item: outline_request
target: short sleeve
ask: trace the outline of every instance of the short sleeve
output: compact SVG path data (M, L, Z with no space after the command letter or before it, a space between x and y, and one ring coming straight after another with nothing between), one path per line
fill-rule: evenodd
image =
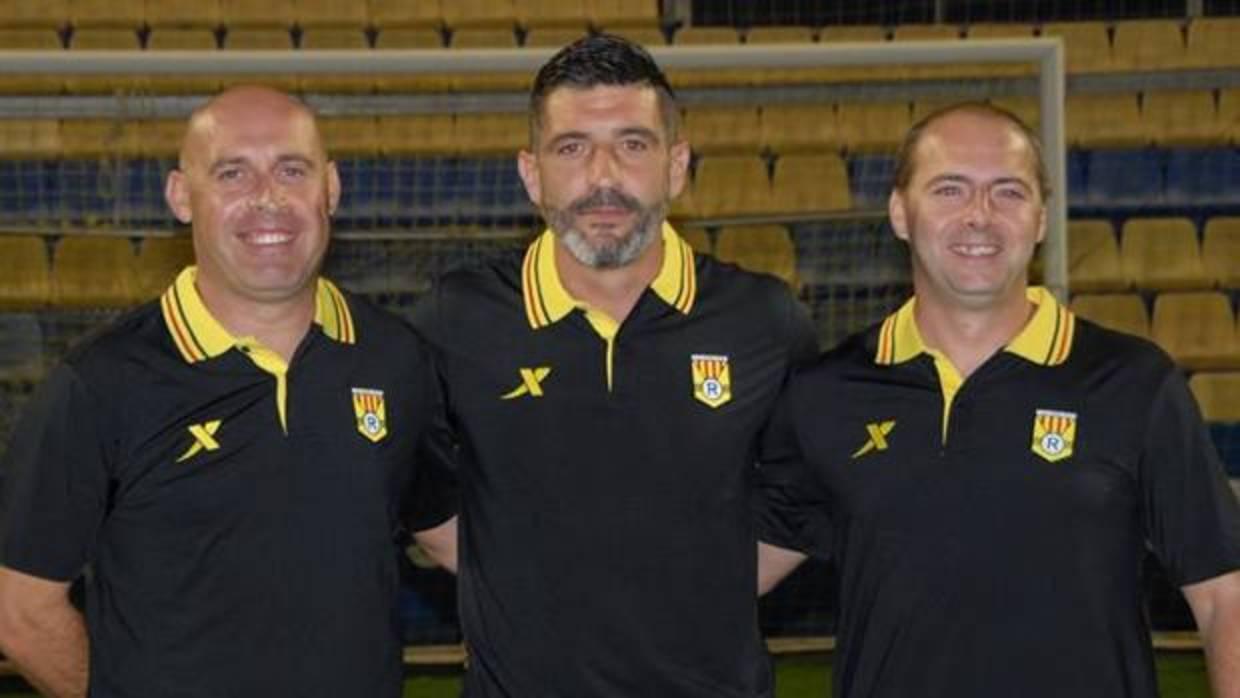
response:
M1206 580L1240 567L1240 511L1204 422L1182 376L1172 370L1154 396L1146 427L1140 470L1143 504L1143 521L1149 542L1174 582L1183 585Z
M97 425L104 409L71 366L64 364L52 371L31 398L5 452L0 477L0 564L39 577L62 581L73 580L94 556L97 535L107 510L110 478L107 451Z
M441 364L435 357L435 352L422 341L421 359L424 369L424 382L426 387L422 399L428 410L415 455L414 475L402 499L402 521L409 531L427 530L443 523L459 512L459 489L456 478L456 452L453 434L449 421Z

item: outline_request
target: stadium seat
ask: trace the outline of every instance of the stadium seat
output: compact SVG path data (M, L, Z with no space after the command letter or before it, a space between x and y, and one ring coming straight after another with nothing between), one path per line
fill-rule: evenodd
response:
M678 45L731 45L740 43L741 36L734 27L715 27L689 26L680 28L673 36L673 44Z
M1240 372L1200 372L1192 375L1189 381L1189 387L1196 399L1205 419L1212 422L1240 422Z
M1207 17L1195 18L1188 27L1186 62L1191 68L1219 68L1240 66L1240 53L1236 49L1236 37L1240 35L1240 17L1230 16L1226 17Z
M1139 294L1131 293L1119 294L1079 294L1073 297L1070 307L1073 312L1082 317L1108 328L1146 338L1150 337L1150 322L1144 301Z
M1068 145L1089 148L1112 148L1135 147L1149 144L1151 140L1143 127L1137 93L1119 93L1115 94L1081 94L1069 95L1065 100L1066 135Z
M450 37L450 47L456 49L512 48L518 48L517 37L514 27L468 27L453 30Z
M60 131L64 155L71 158L138 157L142 154L141 138L135 123L121 119L91 118L89 119L66 119L61 124Z
M850 154L847 161L849 186L853 203L857 208L867 210L886 210L888 200L893 187L896 162L895 156L889 153L867 154Z
M899 79L904 75L903 68L897 65L876 65L874 66L841 66L807 69L799 71L808 80L819 82L855 82L871 80L890 80ZM875 25L830 25L822 28L817 36L820 43L864 42L872 43L889 41L890 33L886 27Z
M293 39L289 29L275 26L258 27L246 25L234 26L230 24L223 41L223 50L237 50L288 51L294 48ZM292 92L299 88L299 76L291 74L267 74L255 75L251 74L237 75L220 76L221 87L233 85L259 83L269 85L275 88ZM220 0L226 4L229 0Z
M230 33L237 28L252 28L259 27L274 28L278 27L291 28L296 22L296 12L294 0L220 0L220 13Z
M0 45L10 49L50 51L62 51L64 47L57 30L45 27L41 28L31 27L27 28L0 28ZM9 73L0 75L0 95L11 94L57 94L64 90L64 78L60 75L52 74L48 75Z
M772 209L779 213L804 213L849 210L852 206L848 178L845 163L837 154L789 154L776 159L772 187Z
M1240 368L1240 347L1237 342L1235 320L1230 301L1225 294L1217 292L1189 292L1185 293L1161 293L1155 298L1151 328L1151 337L1181 365L1190 370Z
M136 155L140 157L161 159L169 162L178 157L186 127L186 120L182 118L169 118L132 121L126 126L133 134L132 138L136 143Z
M681 227L677 231L680 235L693 249L696 253L709 255L713 253L713 245L709 233L705 228L697 227Z
M584 26L586 13L584 0L514 0L514 8L517 22L524 28L555 26L579 28Z
M721 156L703 157L699 162L693 188L693 196L697 215L707 218L719 218L772 212L771 189L766 163L762 158L754 156Z
M353 157L375 157L379 151L378 127L374 116L337 116L320 118L319 125L325 147L332 158Z
M763 147L777 153L830 151L835 152L841 150L843 144L839 136L834 106L829 104L774 104L763 107L760 116L761 142Z
M1234 148L1220 147L1200 147L1188 149L1182 148L1165 151L1166 159L1166 199L1168 204L1174 206L1208 206L1227 205L1240 202L1240 152Z
M620 25L606 29L610 32L646 47L656 47L668 45L668 38L665 32L658 26L649 26L637 25L633 26Z
M137 261L132 244L127 238L106 236L79 236L63 237L56 246L52 266L52 302L59 308L98 308L127 306L139 300L137 284Z
M136 30L144 23L144 0L68 0L69 21L76 30L88 27L109 27Z
M138 274L137 283L139 300L148 300L159 296L173 281L178 273L186 266L194 262L194 253L191 236L187 234L179 234L171 237L147 237L143 239L137 255L137 266Z
M440 0L367 0L368 14L373 25L379 29L419 27L423 28L440 27L444 23Z
M164 28L177 28L181 29L198 28L215 29L221 23L220 0L145 0L144 17L147 25L153 29Z
M585 0L586 17L593 26L615 31L623 27L656 27L661 20L658 0Z
M703 154L717 154L724 153L757 155L761 149L761 127L758 110L755 106L737 107L707 107L687 108L683 122L683 133L695 152Z
M357 0L343 2L339 0L293 0L296 23L303 29L309 27L363 28L369 24L368 8L366 2Z
M1111 222L1104 220L1070 220L1068 224L1068 237L1069 259L1068 263L1069 287L1075 292L1109 291L1126 289L1129 285L1123 274L1117 241Z
M528 70L510 72L502 71L482 73L460 74L450 76L452 89L458 91L504 91L527 92L531 84L533 76ZM454 49L518 49L516 30L515 26L497 27L481 26L483 27L469 26L453 30L450 35L450 47Z
M1211 285L1203 266L1195 227L1191 220L1184 218L1132 218L1123 224L1120 248L1121 263L1126 281L1141 289L1158 290L1178 290L1207 288Z
M177 28L160 26L150 29L147 38L147 51L184 50L210 51L219 48L214 29L204 27L192 28ZM220 80L218 76L180 74L182 75L149 75L145 78L148 89L155 94L214 94L219 90Z
M1090 73L1110 70L1112 66L1111 48L1106 25L1098 21L1086 21L1082 22L1053 22L1042 25L1040 35L1044 37L1058 37L1064 42L1066 71L1070 73Z
M404 115L379 116L377 120L377 133L382 155L389 157L409 155L445 155L457 152L453 116L449 114L408 114Z
M668 79L675 89L753 85L761 79L762 71L755 68L737 68L695 70L671 68L666 71ZM740 43L740 35L734 27L700 26L691 26L678 29L672 37L672 45L683 46L722 45L734 45Z
M815 33L812 27L799 26L759 26L750 28L745 34L745 44L767 44L812 43L815 39Z
M42 237L30 235L0 234L0 257L5 260L6 272L0 275L0 309L7 310L37 309L46 305L51 298L50 271L46 245Z
M359 27L337 27L315 26L301 31L300 40L300 48L304 50L368 50L370 46L365 30ZM304 93L365 93L373 91L375 87L375 80L373 74L360 71L355 74L308 74L299 76L300 90Z
M1211 146L1226 142L1225 130L1219 121L1213 92L1209 90L1150 90L1145 92L1142 110L1142 118L1150 141L1165 146Z
M911 124L911 108L908 102L840 102L837 106L837 123L841 139L847 152L894 152Z
M431 27L395 27L393 28L383 28L378 31L375 38L375 49L438 49L444 47L444 35L439 29Z
M588 35L587 27L582 25L574 27L536 27L526 31L523 47L530 48L560 48Z
M1219 90L1218 117L1220 122L1225 130L1225 137L1228 142L1234 145L1240 145L1240 88L1231 88Z
M912 23L895 25L891 34L891 41L953 41L962 39L961 27L953 24L921 24ZM959 78L967 74L972 75L977 72L961 64L917 64L913 63L903 66L903 76L908 79L918 80Z
M463 27L478 27L511 28L516 24L516 10L512 0L445 0L439 4L442 11L444 23L454 30Z
M967 40L1016 39L1034 37L1035 29L1034 25L1017 23L976 23L966 26L965 31ZM973 65L965 74L989 77L1012 77L1031 76L1037 74L1037 67L1031 62L1025 63L1003 64L990 63Z
M68 23L68 0L0 0L0 28L30 28L59 29Z
M529 144L529 119L525 113L463 113L456 115L454 126L455 140L460 152L467 154L498 155L506 155L515 156L518 151Z
M56 158L64 154L60 130L60 123L54 119L0 119L0 152L6 158Z
M1037 97L1021 96L1012 96L1010 97L996 97L990 100L992 104L1008 111L1020 118L1026 125L1035 130L1039 128L1041 122L1039 101Z
M105 27L89 27L74 30L69 36L69 51L122 50L134 51L141 48L139 33L133 28ZM141 91L145 89L146 78L138 75L85 75L69 74L64 77L64 83L68 93L89 94Z
M1112 66L1119 70L1151 71L1180 69L1187 65L1187 53L1185 43L1183 21L1178 19L1147 19L1143 20L1126 20L1115 23L1112 53Z
M1137 207L1161 205L1164 201L1165 195L1164 177L1165 151L1147 148L1134 149L1086 151L1088 176L1084 201L1093 206L1130 206ZM1073 182L1069 179L1070 197L1076 193L1071 190Z
M699 218L698 207L694 193L695 183L691 180L686 182L680 194L673 200L669 214L669 218L675 225L679 225L682 221Z
M731 262L751 271L772 274L794 288L798 286L795 249L787 228L779 225L726 226L719 231L714 254L720 261Z
M1240 217L1215 217L1208 220L1205 225L1202 255L1208 277L1220 287L1233 290L1240 289Z

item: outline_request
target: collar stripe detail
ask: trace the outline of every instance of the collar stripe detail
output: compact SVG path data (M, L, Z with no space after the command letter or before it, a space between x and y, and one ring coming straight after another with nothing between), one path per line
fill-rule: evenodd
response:
M522 271L523 289L527 319L530 325L535 329L543 327L549 324L545 309L541 305L541 300L538 296L537 265L542 238L541 236L531 244L526 253Z
M896 320L894 314L887 317L882 324L879 334L876 362L881 365L889 365L894 363L894 341Z
M316 313L316 320L324 329L325 334L339 342L347 344L355 343L356 337L350 311L346 300L338 288L332 283L324 279L319 279ZM323 302L324 297L330 306L333 322L329 323L328 318L324 317Z
M1048 361L1048 365L1060 365L1067 360L1073 342L1075 326L1075 316L1066 308L1060 305L1059 310L1060 320L1058 328L1058 335L1056 340L1058 345L1054 353Z
M175 308L177 321L184 326L187 335L195 351L194 353L201 358L206 358L210 353L203 342L194 330L190 315L187 311L183 302L180 289L175 286L172 287L174 310Z
M175 286L168 289L161 297L161 307L163 316L171 337L179 352L188 364L205 359L205 352L195 350L189 330L178 310L179 303L175 298Z
M691 310L696 296L696 276L694 260L694 253L690 245L684 239L678 239L682 256L682 265L680 287L674 306L684 314L688 314Z
M1054 325L1051 333L1052 341L1048 343L1046 354L1043 360L1044 365L1051 365L1053 359L1059 348L1058 344L1061 339L1061 330L1063 319L1062 309L1058 309L1055 314Z

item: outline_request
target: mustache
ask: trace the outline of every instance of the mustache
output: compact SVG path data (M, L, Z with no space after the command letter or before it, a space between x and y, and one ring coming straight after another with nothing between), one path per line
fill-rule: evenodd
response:
M611 208L621 208L628 211L637 211L641 209L641 204L637 199L613 188L606 188L593 190L587 195L570 203L569 210L575 214L581 214L591 209L604 207Z

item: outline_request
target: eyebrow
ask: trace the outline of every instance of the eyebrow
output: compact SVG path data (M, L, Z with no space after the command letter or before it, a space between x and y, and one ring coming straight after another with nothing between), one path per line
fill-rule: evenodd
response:
M208 173L214 173L225 167L245 164L249 161L245 157L237 156L219 159L212 163L208 169ZM305 165L311 168L315 168L315 161L311 158L307 156L296 154L281 155L277 159L277 164L286 164L291 162Z
M949 182L955 183L974 184L973 180L964 175L955 173L946 173L931 178L926 184L927 187L940 183ZM1024 179L1015 176L999 177L988 184L991 186L1000 185L1016 184L1029 191L1033 191L1032 185Z
M632 126L619 129L613 133L615 137L638 136L652 141L657 144L661 142L659 134L652 129L642 126ZM590 139L590 134L584 131L574 130L558 134L547 142L548 147L553 147L565 141L581 139Z

